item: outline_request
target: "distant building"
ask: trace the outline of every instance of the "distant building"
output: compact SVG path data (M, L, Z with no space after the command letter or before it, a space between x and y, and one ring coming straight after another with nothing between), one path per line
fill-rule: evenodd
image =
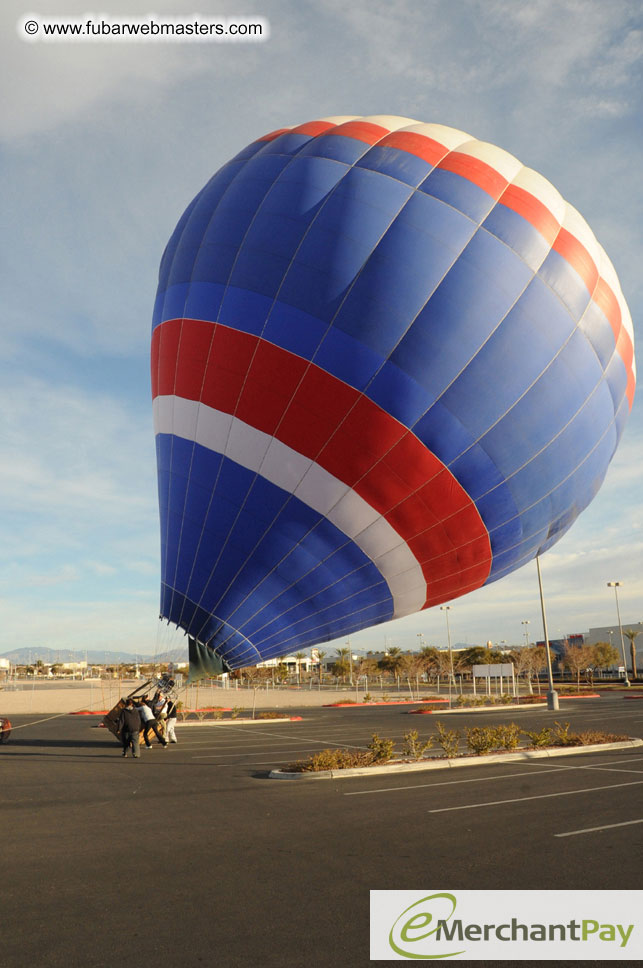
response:
M611 644L619 654L618 666L622 666L622 659L620 633L618 623L613 625L595 628L591 628L585 637L585 644L593 645L599 642L606 642ZM643 635L643 622L629 623L623 622L621 626L624 632L628 630L636 631L639 635ZM624 635L623 640L627 667L631 672L632 666L629 639ZM641 640L635 639L635 643L637 647L637 655L643 657L643 645L643 637ZM643 658L639 658L637 664L639 668L643 665Z

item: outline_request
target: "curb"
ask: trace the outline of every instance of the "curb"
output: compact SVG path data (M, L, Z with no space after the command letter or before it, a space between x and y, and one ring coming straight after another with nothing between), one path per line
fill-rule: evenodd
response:
M322 708L362 708L372 706L386 706L401 705L422 704L445 703L449 700L445 698L436 698L434 699L412 700L408 699L404 700L379 701L363 702L359 703L355 702L345 703L340 702L327 704L322 704Z
M504 710L519 711L524 711L532 709L547 708L547 702L540 703L528 703L516 704L512 703L487 706L471 707L461 707L437 710L414 710L408 714L436 714L440 715L462 713L481 713L494 711L497 712ZM573 695L559 696L559 699L601 698L598 694L586 694L584 695ZM634 698L643 698L643 694L641 697L631 697Z
M435 710L417 710L411 711L407 714L419 714L428 715L433 714L440 715L466 713L474 713L497 712L505 710L513 712L544 708L548 705L545 703L531 703L533 704L515 705L511 704L477 707L463 707Z
M626 741L602 744L594 744L582 747L552 747L540 750L526 750L512 753L475 756L465 756L454 759L436 759L432 762L428 761L417 763L392 763L388 765L352 768L342 770L294 773L274 770L269 773L269 778L282 780L337 779L349 778L357 776L377 776L395 774L405 772L416 772L437 769L447 769L468 766L483 765L487 763L507 763L569 755L577 755L589 752L624 749L643 746L643 739L633 737Z
M290 716L285 718L265 719L229 719L183 722L177 722L175 728L192 727L212 727L223 726L246 725L268 725L276 723L283 723L297 721L302 721L302 716Z
M73 711L67 714L76 716L87 715L107 715L110 710L99 710L95 711L91 710L82 710L78 711Z

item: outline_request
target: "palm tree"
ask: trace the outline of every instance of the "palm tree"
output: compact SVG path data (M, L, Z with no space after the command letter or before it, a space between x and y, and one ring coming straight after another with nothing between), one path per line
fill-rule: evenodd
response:
M636 651L635 640L639 633L640 632L630 629L624 630L623 634L629 639L632 665L632 678L633 680L637 678L636 658Z
M326 652L321 650L317 650L318 660L318 668L320 685L322 683L323 673L323 661L327 654Z
M341 670L340 674L345 678L346 673L350 670L350 664L348 658L350 653L348 647L344 647L336 649L336 654L339 660L335 662L335 670Z
M398 647L392 647L388 649L388 655L386 658L386 666L393 675L397 675L402 661L402 650Z
M301 661L306 658L306 654L300 651L295 653L295 657L297 665L297 671L298 685L301 681L300 671Z

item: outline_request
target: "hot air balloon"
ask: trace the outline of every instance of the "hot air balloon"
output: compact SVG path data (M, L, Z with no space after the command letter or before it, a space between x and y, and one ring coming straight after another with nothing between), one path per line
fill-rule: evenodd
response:
M199 656L221 668L236 668L330 640L461 596L512 572L556 542L595 496L618 444L633 398L635 380L632 322L614 268L584 220L543 177L503 150L452 128L393 116L327 118L271 132L251 143L216 173L183 213L163 255L153 323L152 375L160 505L162 575L161 616L186 632Z

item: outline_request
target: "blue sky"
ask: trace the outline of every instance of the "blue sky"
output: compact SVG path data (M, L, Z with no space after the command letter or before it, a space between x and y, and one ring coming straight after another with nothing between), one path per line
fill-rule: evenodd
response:
M421 0L270 0L204 4L203 16L263 17L270 23L270 38L262 43L29 43L16 25L35 10L13 0L2 6L0 162L4 187L0 373L0 653L17 647L96 648L152 654L175 642L169 630L158 629L159 547L155 463L149 381L149 337L159 260L168 237L186 205L215 170L247 143L272 129L330 115L393 114L450 125L504 148L546 176L586 218L619 274L640 344L643 307L641 212L643 12L638 0ZM614 596L605 581L621 580L620 601L624 624L643 620L643 515L641 509L643 409L637 398L621 445L598 497L565 537L542 559L550 637L615 622ZM451 625L455 641L518 643L528 619L532 637L542 637L535 563L452 604ZM418 633L437 645L446 644L445 614L433 609L354 636L355 648L416 647ZM85 15L87 0L42 4L47 17ZM155 1L156 16L192 16L193 0ZM107 7L111 18L145 16L148 4L133 0Z

